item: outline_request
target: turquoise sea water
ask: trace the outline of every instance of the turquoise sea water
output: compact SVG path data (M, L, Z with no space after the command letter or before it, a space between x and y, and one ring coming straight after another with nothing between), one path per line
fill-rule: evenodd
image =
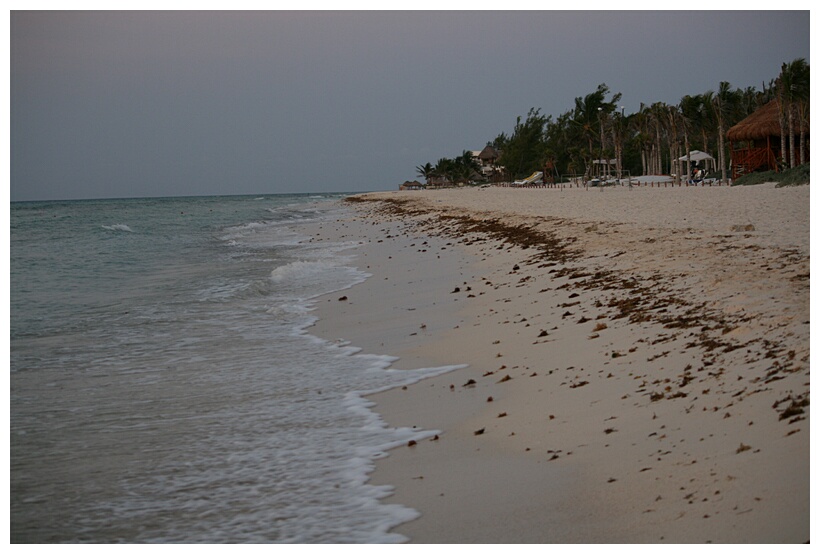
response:
M381 501L390 491L366 484L367 472L388 447L419 437L419 430L387 428L369 408L360 393L397 386L450 368L406 372L390 370L391 357L364 355L351 346L330 343L309 335L315 297L347 288L368 278L353 263L354 242L310 243L302 232L303 224L345 215L338 195L276 195L272 196L215 197L12 203L10 211L10 518L12 542L233 542L395 542L404 539L388 529L417 515L413 510Z

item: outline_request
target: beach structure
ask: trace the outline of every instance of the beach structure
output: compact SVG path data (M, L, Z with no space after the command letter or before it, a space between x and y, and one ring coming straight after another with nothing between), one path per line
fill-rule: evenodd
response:
M412 181L406 181L399 186L399 190L421 190L425 188L423 184L416 180Z
M452 184L450 182L444 175L436 174L430 178L429 182L429 186L433 188L439 188L449 186Z
M489 143L480 151L477 156L482 163L482 165L486 165L490 166L495 164L500 156L500 152Z
M474 156L478 159L480 166L480 170L482 177L489 181L499 181L503 172L503 168L497 165L498 159L500 158L501 152L488 142L486 146L480 151L474 151Z
M593 168L592 173L600 178L604 177L608 178L611 177L611 170L617 168L618 160L614 158L612 159L598 159L592 160Z
M679 167L682 163L687 162L686 171L686 175L692 175L692 166L693 164L703 170L705 174L707 174L715 170L715 159L708 153L697 150L692 150L686 155L682 156L677 159Z
M732 179L736 179L741 176L752 172L769 170L780 171L779 162L782 158L783 151L788 149L788 137L781 137L780 112L780 106L778 100L772 100L729 129L726 134L731 146L731 167ZM795 152L799 164L808 162L808 149L806 149L806 160L799 160L799 151ZM808 137L809 129L807 124L802 124L802 130ZM796 133L800 133L801 125L798 121Z

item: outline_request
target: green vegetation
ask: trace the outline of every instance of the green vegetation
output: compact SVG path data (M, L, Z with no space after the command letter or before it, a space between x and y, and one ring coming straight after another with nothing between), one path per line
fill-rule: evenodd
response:
M809 118L809 67L803 58L782 65L780 75L759 91L753 87L742 89L734 88L727 82L720 82L717 90L683 97L677 105L662 103L642 104L638 112L628 115L620 104L621 94L611 92L606 84L599 84L595 91L575 99L573 108L555 117L542 114L540 108L531 108L525 119L519 116L510 136L502 132L490 143L502 153L496 164L504 180L509 181L525 177L537 171L559 178L580 175L590 178L601 169L611 174L647 175L682 174L688 169L675 161L695 149L711 153L717 163L717 171L710 176L727 179L729 166L729 145L725 139L727 130L771 100L779 99L781 107L781 136L790 143L791 160L780 160L783 167L796 166L795 152L800 151L800 160L805 159L803 148L808 141L796 131ZM469 153L465 151L454 159L442 158L434 165L428 163L417 167L418 174L430 184L472 184L486 182L487 177ZM593 160L616 160L610 167L595 166Z
M460 184L466 184L470 181L474 181L476 177L479 177L480 166L470 152L465 150L462 155L452 159L446 158L440 158L434 167L429 163L422 165L416 167L417 175L424 178L429 186L435 179L441 183Z
M810 183L810 164L806 163L787 170L780 174L781 178L777 186L779 187L805 185Z
M502 135L496 139L495 144L502 153L498 163L507 168L509 173L517 177L522 177L530 174L544 165L544 152L545 128L548 118L540 114L540 110L533 108L528 114L526 119L522 124L520 115L517 119L512 135L508 138Z
M772 182L777 183L777 187L804 185L810 183L810 164L806 163L780 172L770 171L750 173L739 178L732 183L736 186L755 185Z

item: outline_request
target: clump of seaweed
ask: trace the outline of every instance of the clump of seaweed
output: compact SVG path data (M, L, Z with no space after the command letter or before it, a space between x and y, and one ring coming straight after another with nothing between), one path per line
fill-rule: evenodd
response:
M808 392L800 395L795 398L790 395L782 399L777 401L772 405L775 410L783 403L791 401L789 405L784 410L780 412L779 420L782 420L794 417L805 413L804 407L805 409L809 404Z

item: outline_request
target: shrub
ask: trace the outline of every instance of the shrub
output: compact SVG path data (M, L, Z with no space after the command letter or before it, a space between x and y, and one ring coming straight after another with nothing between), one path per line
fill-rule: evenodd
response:
M779 187L788 186L794 186L808 184L810 183L810 164L806 163L784 172L782 173L783 178L779 182L777 186Z
M733 185L745 186L746 185L754 185L771 182L777 183L777 187L802 185L809 184L810 180L810 164L806 163L796 167L779 172L771 171L755 172L742 176L734 181Z

